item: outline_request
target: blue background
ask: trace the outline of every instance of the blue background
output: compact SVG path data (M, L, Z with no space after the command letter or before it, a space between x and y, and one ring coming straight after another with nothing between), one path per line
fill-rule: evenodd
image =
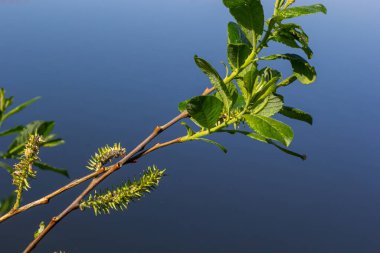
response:
M301 108L315 116L313 128L301 122L291 122L296 134L292 149L309 154L306 162L287 156L270 146L239 136L220 135L213 138L229 148L227 156L213 146L203 143L191 143L172 146L154 153L108 178L100 188L120 183L138 174L149 165L155 164L161 168L167 168L167 173L158 190L140 202L132 204L128 211L95 217L91 211L73 213L57 226L40 244L35 252L52 252L59 249L68 252L225 252L293 253L380 252L380 203L379 108L380 104L378 79L379 65L379 2L374 0L360 1L321 1L328 7L328 15L317 15L295 20L302 24L310 37L315 56L312 62L319 74L317 82L311 86L293 85L282 92L287 98L287 104ZM41 152L43 160L69 170L72 180L89 173L84 167L89 157L99 146L120 142L130 150L158 125L176 116L178 102L200 93L209 83L193 62L194 53L207 59L223 73L224 68L219 62L225 60L226 25L232 18L219 0L165 0L161 1L81 0L1 0L0 5L0 85L20 103L36 96L43 96L41 100L5 124L4 128L38 119L56 121L56 132L67 141L65 145ZM48 206L35 208L0 225L0 252L20 252L30 241L41 219L46 222L61 211L85 186L81 186L52 200ZM39 172L38 180L32 182L33 189L25 194L24 199L28 201L36 199L69 182L66 178L50 172ZM13 190L10 177L5 171L0 171L1 198ZM160 136L160 141L183 135L185 130L177 126ZM272 43L268 52L285 52L283 46ZM284 61L275 66L287 72L290 66ZM269 16L273 1L263 1ZM297 4L306 5L316 2L297 0ZM1 150L6 148L6 139L1 139Z

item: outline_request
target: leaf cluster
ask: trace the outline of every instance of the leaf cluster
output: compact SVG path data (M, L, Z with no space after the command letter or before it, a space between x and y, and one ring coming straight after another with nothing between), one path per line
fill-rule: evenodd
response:
M227 51L228 65L225 65L227 74L224 79L210 63L198 56L194 57L195 63L208 78L212 86L213 93L201 96L194 97L179 104L179 110L188 112L192 121L200 128L194 131L188 124L183 123L187 130L187 136L183 137L181 141L205 140L217 145L225 152L224 146L202 137L219 132L237 133L275 146L286 153L304 159L306 157L287 149L293 140L294 134L291 127L273 117L279 114L286 117L312 124L312 116L302 110L285 105L285 97L279 94L280 88L288 86L298 80L302 84L308 85L316 81L316 71L305 58L297 54L291 53L281 53L265 56L261 55L270 42L278 42L292 48L300 49L310 60L314 54L309 46L309 38L300 24L285 21L296 17L321 12L326 14L326 8L321 4L293 7L295 0L276 0L273 15L265 21L263 6L259 0L223 0L224 4L229 10L236 22L230 22L227 26ZM284 77L281 71L266 66L260 67L264 61L285 60L289 61L293 72L290 76ZM239 130L241 125L248 126L250 131Z
M155 166L148 168L139 179L129 180L124 184L112 190L107 190L100 192L96 192L92 195L90 194L87 200L82 201L80 205L80 209L83 210L87 208L93 209L95 215L102 214L109 214L111 210L126 210L130 202L138 200L148 193L150 193L159 183L161 179L164 175L165 170L160 170Z

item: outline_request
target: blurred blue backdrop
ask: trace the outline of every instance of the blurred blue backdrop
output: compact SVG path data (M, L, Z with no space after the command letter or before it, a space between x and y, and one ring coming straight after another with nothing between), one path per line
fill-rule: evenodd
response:
M106 180L102 186L117 184L152 164L168 170L158 190L140 202L131 205L129 211L96 218L91 211L73 213L57 226L40 244L36 252L52 252L59 249L68 252L168 252L189 253L224 252L293 253L380 252L380 185L379 122L380 92L377 76L380 69L378 1L323 1L329 12L327 16L317 15L298 19L310 37L315 56L312 62L319 74L317 82L311 86L294 85L285 91L288 104L309 111L314 117L314 127L292 121L296 135L292 149L309 154L306 162L285 155L272 147L238 136L215 136L230 150L226 156L212 145L196 143L174 146L154 153ZM208 82L193 62L193 55L197 54L213 63L221 71L225 71L219 61L225 60L226 24L232 19L220 0L165 0L161 1L81 0L50 1L44 0L0 0L0 85L20 103L38 95L44 98L8 123L8 127L38 119L57 121L56 132L67 141L63 146L42 152L44 161L69 170L72 179L85 175L88 171L84 167L89 157L100 146L118 141L130 149L142 140L156 124L164 123L176 114L178 102L201 93ZM36 208L0 225L0 252L20 252L30 241L41 219L47 221L62 210L83 187L83 185L55 199L47 206ZM32 182L33 188L24 199L33 200L67 183L68 179L49 172L39 172L39 180ZM9 175L0 170L0 197L4 197L13 189ZM159 137L161 141L184 134L184 129L175 127ZM285 52L281 45L272 44L271 52ZM290 66L285 62L275 66L286 71ZM273 1L263 1L268 11L272 9ZM298 4L311 4L316 2L297 0Z

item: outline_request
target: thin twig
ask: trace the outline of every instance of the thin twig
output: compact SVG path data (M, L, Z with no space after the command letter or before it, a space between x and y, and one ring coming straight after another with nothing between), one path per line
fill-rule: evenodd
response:
M72 181L68 184L43 197L37 200L25 205L20 207L17 209L13 209L8 212L1 217L0 218L0 223L18 214L28 210L28 209L41 205L48 204L50 200L51 199L60 194L84 182L101 174L105 171L105 168L104 168L99 169L99 170L87 175L83 177Z
M31 252L42 239L50 232L52 228L66 216L74 210L78 209L81 200L93 189L106 178L114 172L121 168L124 165L130 162L135 162L134 156L139 152L143 150L147 144L148 144L156 137L161 133L176 123L185 118L189 117L188 111L184 111L165 124L161 126L156 126L151 134L131 151L123 158L119 161L113 165L103 174L96 178L94 178L85 190L64 210L57 216L52 218L48 225L45 228L26 248L23 252L26 253ZM173 144L179 142L179 138L175 139L175 140L161 144L157 144L150 149L142 153L139 157L149 153L159 148ZM214 86L213 88L206 88L202 94L204 96L208 95L215 90Z
M146 145L151 142L154 138L167 129L179 121L183 119L188 117L190 115L185 111L184 111L165 124L161 126L157 126L150 135L123 158L119 161L113 165L104 173L93 179L86 189L64 210L57 216L52 218L48 225L45 228L27 247L24 251L24 253L27 253L34 249L39 242L39 241L43 239L45 235L49 233L51 229L67 215L73 211L79 208L80 201L92 190L100 183L110 175L119 169L124 165L130 162L137 160L132 157L145 148ZM175 141L156 145L152 148L147 150L147 154L161 147L167 146L171 144L177 143L179 141ZM209 89L202 94L206 95L214 90L213 89Z
M16 209L11 210L7 213L0 217L0 223L1 223L10 218L31 208L41 205L48 204L51 199L72 188L85 182L90 179L95 177L105 172L104 168L78 179L74 180L66 185L47 195L35 201L31 202ZM130 159L130 163L145 155L157 149L167 146L166 144L170 145L172 143L166 142L168 143L157 144L148 150L144 151ZM187 112L183 112L160 128L166 129L183 118L189 117L188 116ZM214 87L210 88L206 88L202 94L203 95L207 95L214 91ZM122 162L126 163L127 162L122 160L118 162ZM141 150L145 147L142 148Z
M166 146L176 143L180 143L180 138L175 139L171 141L160 144L157 144L151 148L134 157L137 153L143 150L147 144L148 144L156 137L161 133L176 123L185 118L189 117L188 111L184 111L165 124L161 126L156 126L152 133L143 141L139 144L123 158L119 161L113 165L103 174L96 178L94 178L85 190L63 211L57 216L52 218L48 225L45 228L27 247L24 251L24 253L31 252L42 239L49 233L51 229L67 215L73 211L79 208L80 201L92 190L100 183L111 174L119 169L124 165L130 162L135 162L138 158L143 156L153 151ZM214 91L216 88L206 88L202 95L207 95Z

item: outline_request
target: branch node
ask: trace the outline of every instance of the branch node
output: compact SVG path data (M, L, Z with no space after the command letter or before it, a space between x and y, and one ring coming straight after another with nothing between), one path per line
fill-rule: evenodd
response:
M156 126L154 131L156 131L154 132L158 134L161 133L163 130L161 126Z

